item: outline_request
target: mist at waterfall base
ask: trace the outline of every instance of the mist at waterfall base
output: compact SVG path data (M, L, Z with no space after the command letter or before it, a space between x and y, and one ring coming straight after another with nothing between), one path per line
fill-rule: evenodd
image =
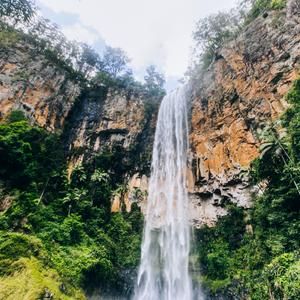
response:
M200 292L193 293L192 282L189 272L190 234L191 229L189 225L188 212L188 198L186 173L187 169L188 133L187 87L183 86L167 95L162 101L158 116L153 151L152 166L147 207L140 265L133 300L184 300L201 299Z

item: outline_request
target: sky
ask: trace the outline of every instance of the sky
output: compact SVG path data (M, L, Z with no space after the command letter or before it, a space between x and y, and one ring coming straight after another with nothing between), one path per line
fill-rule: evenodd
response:
M167 89L174 88L187 69L191 53L191 48L193 44L192 35L196 22L201 18L221 10L226 10L235 6L237 0L38 0L37 2L43 16L58 24L69 39L85 42L92 46L101 54L106 45L123 48L131 60L130 64L137 79L142 80L146 67L152 64L156 65L160 71L165 74L167 81Z

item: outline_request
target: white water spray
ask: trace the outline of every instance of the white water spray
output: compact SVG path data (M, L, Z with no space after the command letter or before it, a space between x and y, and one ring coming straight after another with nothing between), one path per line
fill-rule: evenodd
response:
M186 185L188 138L187 105L185 88L181 88L168 95L163 99L159 112L154 143L152 165L152 172L150 182L145 226L140 266L134 300L192 300L192 285L188 270L190 245L190 229L188 219L188 197Z

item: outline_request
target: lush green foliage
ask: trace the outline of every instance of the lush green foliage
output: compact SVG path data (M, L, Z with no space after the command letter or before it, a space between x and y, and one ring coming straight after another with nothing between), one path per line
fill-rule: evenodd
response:
M70 299L82 300L86 299L82 291L74 288L68 284L62 283L60 276L56 271L44 265L37 259L33 257L29 258L25 258L23 257L16 261L12 261L10 266L14 270L11 274L7 274L0 278L0 299L3 300L30 299L51 299L72 300Z
M240 31L243 27L251 22L259 16L264 14L270 10L276 10L284 8L286 5L286 0L241 0L237 7L227 12L220 12L201 19L197 23L193 35L195 43L194 52L194 58L193 65L188 73L193 76L202 69L206 69L214 60L218 59L218 53L221 47L225 45L225 43L233 39Z
M297 80L287 98L291 105L279 124L275 124L264 131L260 158L253 162L252 171L252 176L254 183L262 183L267 186L262 195L255 199L253 208L246 210L232 206L229 210L229 215L224 217L219 220L216 227L200 229L197 233L199 244L198 248L202 267L204 285L209 288L211 293L223 293L229 297L235 296L239 298L248 297L252 299L299 299L300 295L300 254L299 250L300 236L300 196L299 192L300 176L300 162L299 158L300 148L300 80Z
M235 10L232 10L228 12L220 12L216 14L207 17L198 21L196 28L193 34L194 39L196 44L195 54L199 54L196 56L200 56L200 60L204 67L208 67L210 63L214 60L217 52L224 43L234 36L242 22L241 17Z
M127 63L130 62L130 61L126 54L122 49L118 48L113 48L108 46L103 56L103 60L100 63L100 69L111 75L114 79L115 78L120 74L125 73L128 69Z
M136 267L139 259L139 253L142 223L141 213L138 208L134 208L131 214L110 214L110 201L113 191L118 185L118 179L112 180L114 173L120 181L122 170L115 169L118 165L110 164L110 157L108 153L96 157L94 161L89 164L79 166L74 170L69 183L66 177L63 153L60 138L36 126L31 126L21 113L16 111L11 114L6 123L0 124L0 153L1 161L0 176L1 184L0 243L0 274L8 276L12 276L7 284L12 285L12 280L25 280L25 272L29 277L28 272L36 275L31 278L32 289L36 291L37 281L45 281L49 290L56 291L59 283L69 287L61 291L67 298L68 293L74 295L75 291L73 287L79 288L92 289L96 287L108 288L121 290L126 280L124 272ZM55 282L50 283L42 268L47 268L54 274ZM15 262L20 260L23 264L22 271L15 273ZM24 284L22 293L31 288ZM0 286L0 294L6 293ZM10 199L7 204L5 199Z
M286 0L257 0L253 1L249 1L247 2L251 2L252 5L248 15L246 21L249 22L265 12L272 9L281 9L285 7L286 5Z
M14 112L9 118L9 123L0 125L0 179L7 181L11 186L15 187L28 186L33 180L36 186L45 184L50 176L54 176L56 171L58 171L62 161L62 152L60 147L57 147L58 143L58 137L55 135L50 135L40 128L30 126L26 120L22 120L22 116L21 112Z
M164 76L157 71L154 65L150 65L146 70L146 74L144 78L145 82L145 89L148 97L157 98L159 99L165 95L165 91L163 87L165 83L165 79Z

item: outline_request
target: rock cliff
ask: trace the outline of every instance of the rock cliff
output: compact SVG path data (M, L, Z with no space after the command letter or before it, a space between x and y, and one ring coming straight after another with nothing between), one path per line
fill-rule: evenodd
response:
M251 203L251 194L256 192L255 188L250 186L247 174L251 161L259 155L258 149L260 144L258 133L266 124L280 116L287 107L285 96L292 83L298 77L300 64L300 19L295 14L293 18L287 18L285 11L273 11L255 20L249 25L232 41L220 50L211 66L192 81L193 88L190 138L192 153L192 171L190 175L191 211L191 217L196 225L206 224L212 225L219 216L226 214L225 203L232 202L244 207L249 207Z
M299 73L300 55L300 28L299 15L289 11L286 18L286 10L270 12L258 18L241 31L236 38L221 49L208 69L201 72L191 80L192 86L190 143L191 147L191 160L189 172L190 212L193 223L197 226L204 224L213 225L219 216L226 214L225 203L232 202L245 207L251 206L251 197L257 190L249 185L248 172L251 161L259 155L258 149L260 144L258 133L267 123L279 117L288 108L284 96ZM142 95L130 93L125 89L113 89L109 87L88 87L83 85L69 69L40 54L29 43L18 41L11 45L1 44L0 59L0 119L4 119L12 109L21 109L34 122L50 131L62 133L68 158L68 170L69 176L76 165L106 151L119 151L122 155L118 164L126 165L123 176L128 189L123 190L112 199L112 211L119 211L124 203L128 211L134 201L143 206L146 196L157 109L158 105L153 109Z
M145 190L145 174L149 175L156 114L159 103L149 103L143 94L133 93L125 88L114 88L103 85L96 87L90 87L83 83L70 68L65 67L63 63L41 54L27 41L19 40L10 44L0 43L0 121L6 118L13 109L22 110L31 121L52 132L56 132L62 135L68 161L68 171L69 177L76 165L88 161L95 156L106 151L120 151L120 165L126 165L123 176L124 184L129 183L130 191L118 198L119 204L113 203L113 210L121 210L121 202L126 202L127 211L130 209L132 196L140 186L136 184L144 177L142 190Z
M42 55L38 54L35 48L29 43L21 41L8 45L4 45L3 40L0 44L0 105L1 119L5 118L8 113L14 109L18 109L23 110L28 117L33 121L50 131L63 130L65 120L73 106L75 101L80 94L81 90L79 83L73 79L70 73Z
M130 211L132 203L137 202L142 203L146 196L148 178L150 171L151 155L155 129L155 121L158 107L158 103L153 107L149 107L147 100L137 95L128 95L127 90L115 90L111 89L105 95L99 90L92 90L82 95L68 119L68 127L65 131L66 147L69 154L68 169L69 176L75 167L79 164L90 160L94 157L102 153L118 153L116 165L122 170L123 179L123 187L114 196L112 200L112 210L115 212L121 210L124 204L126 210Z

